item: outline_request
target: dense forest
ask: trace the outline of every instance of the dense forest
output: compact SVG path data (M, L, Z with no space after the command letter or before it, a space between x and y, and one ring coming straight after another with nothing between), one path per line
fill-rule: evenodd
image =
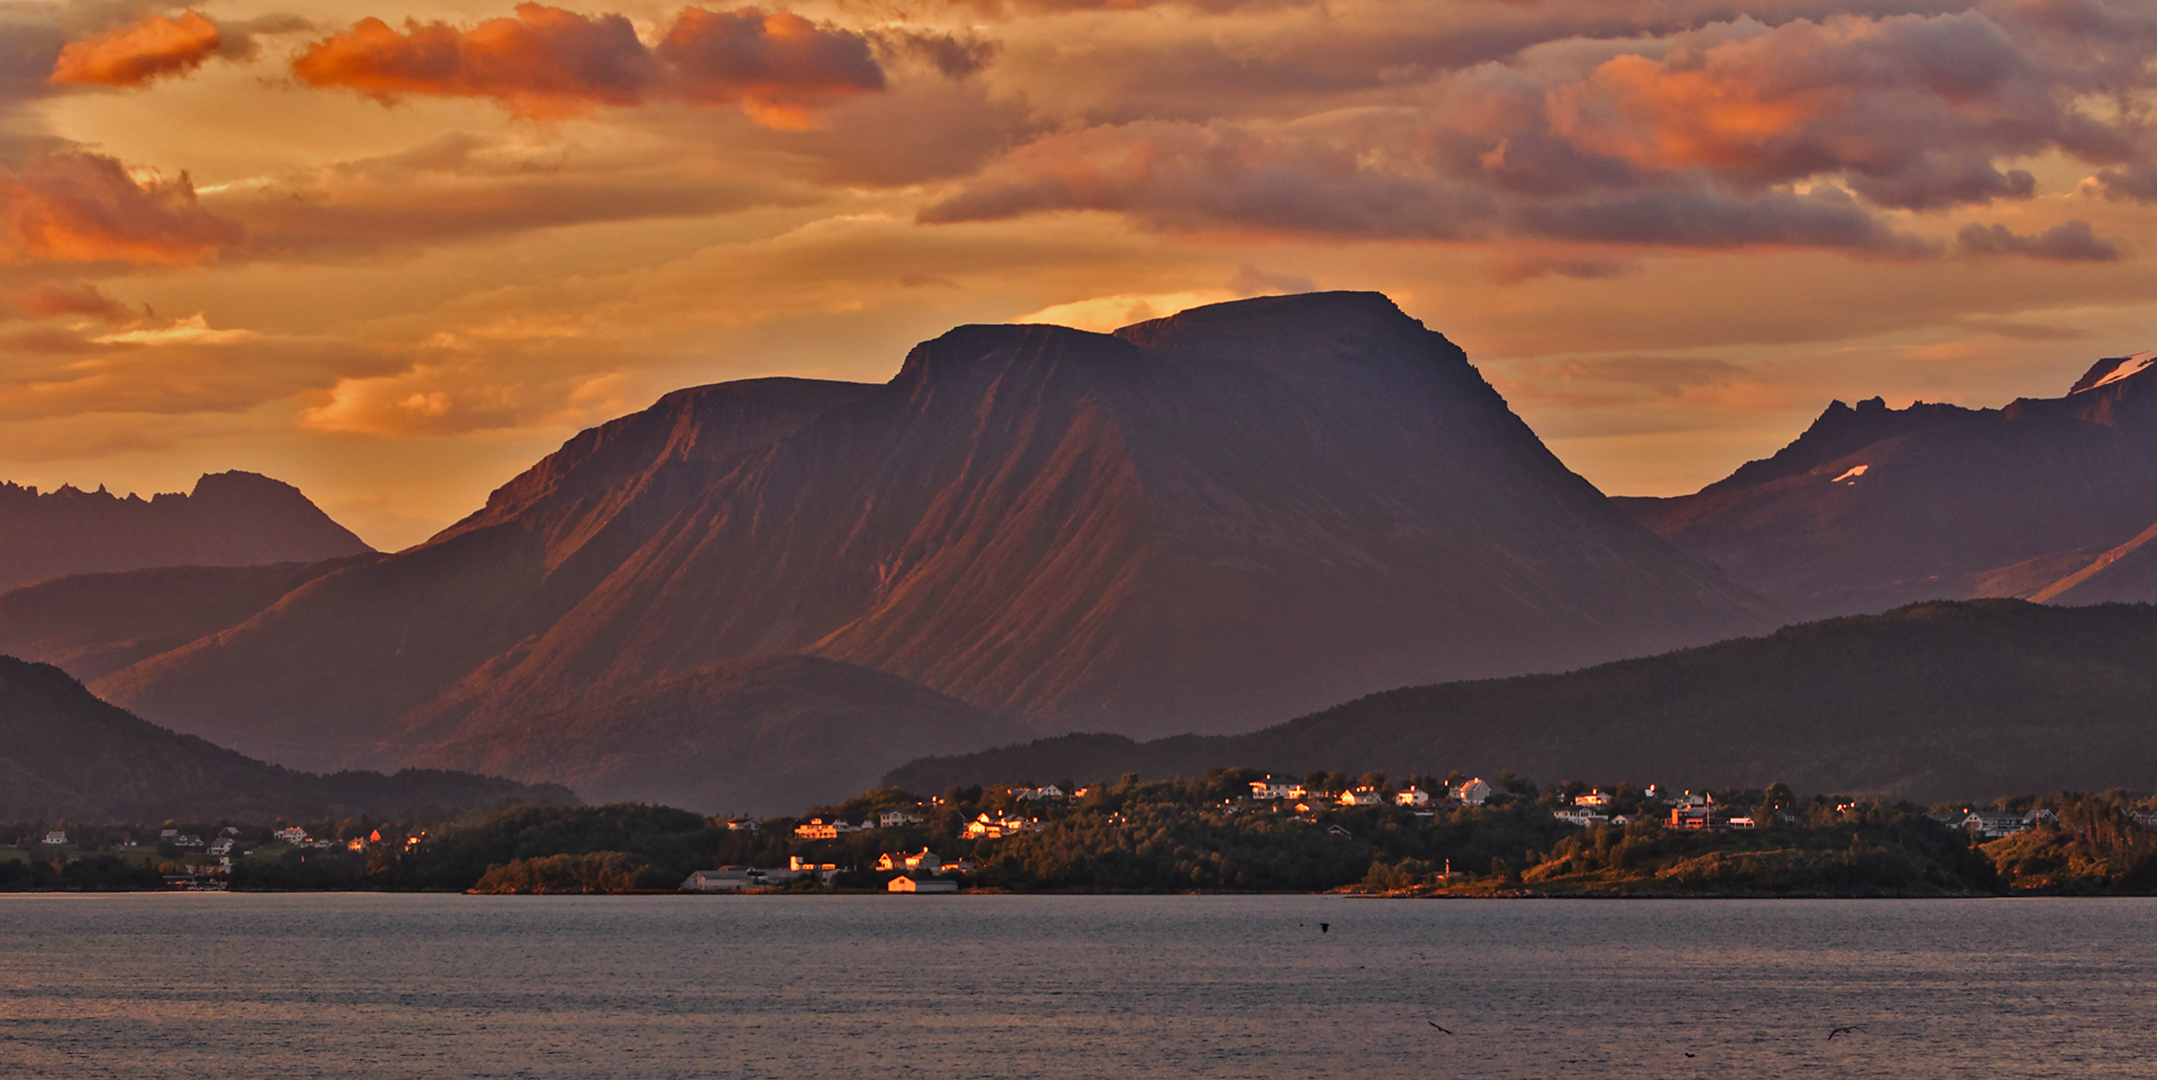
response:
M1408 895L1778 895L1879 896L2157 893L2157 833L2129 816L2157 804L2118 792L2001 799L1989 808L2024 815L2049 811L2033 829L1986 843L1950 822L1962 807L1796 794L1786 786L1713 792L1714 806L1757 823L1750 829L1690 830L1670 826L1664 803L1628 783L1604 789L1608 822L1579 825L1555 816L1592 788L1580 781L1543 786L1505 773L1483 805L1400 806L1391 796L1406 787L1444 793L1463 777L1310 774L1303 800L1254 800L1251 769L1215 769L1198 778L1055 786L1068 797L1030 797L1031 788L1008 785L956 788L927 799L893 787L753 825L654 805L521 805L427 823L364 817L252 825L210 819L131 827L38 821L0 822L0 890L156 888L208 861L162 835L232 836L238 857L219 879L232 889L526 892L530 893L672 891L693 871L729 866L784 868L797 861L833 869L784 884L785 889L881 890L897 872L875 869L883 854L932 850L969 889L1021 892L1356 891ZM795 835L796 824L812 819L858 823L895 808L919 816L918 822L810 841ZM1329 795L1360 786L1384 798L1379 805L1348 807ZM984 818L1011 824L1008 836L968 836ZM306 844L278 837L272 825L304 829ZM65 848L41 843L56 829L69 837Z

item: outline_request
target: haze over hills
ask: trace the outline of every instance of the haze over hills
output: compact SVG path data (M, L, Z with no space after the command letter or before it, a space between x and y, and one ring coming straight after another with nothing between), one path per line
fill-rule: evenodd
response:
M41 494L36 489L0 482L0 590L72 574L182 565L233 566L315 561L371 553L370 547L326 515L293 486L257 474L235 471L201 476L191 494L160 493L147 501L133 494L122 500L102 489L88 493L69 486Z
M916 348L891 383L875 386L771 378L678 391L647 410L584 433L494 494L485 508L419 547L310 581L243 623L105 676L98 689L150 716L272 758L314 766L452 759L478 745L506 771L540 767L552 732L606 727L658 687L712 677L740 658L800 653L879 671L1040 730L1229 731L1403 682L1564 668L1762 630L1777 621L1767 606L1642 529L1553 457L1452 345L1374 294L1332 293L1218 304L1104 335L1048 326L967 326ZM682 742L710 718L699 706L671 719Z
M526 785L498 778L434 770L408 770L392 775L360 771L321 776L283 769L148 723L101 700L57 667L0 656L0 818L155 821L178 815L220 817L246 815L294 817L452 813L463 808L505 801L576 803L575 795L561 787Z
M314 563L277 563L255 566L169 566L120 572L81 574L47 580L0 593L0 654L59 666L78 678L89 680L243 622L298 587L324 574L381 557L372 553Z
M2157 591L2125 584L2131 564L2111 575L2111 591L2045 591L2157 522L2157 366L2141 355L2100 361L2061 399L2019 399L1998 410L1920 403L1895 411L1876 398L1851 408L1836 401L1801 437L1770 459L1753 462L1693 495L1663 499L1629 498L1615 501L1649 528L1803 618L1877 611L1920 599L2047 595L2051 599L2157 599Z
M2005 792L2147 787L2157 768L2157 608L2147 604L2062 608L2011 600L1923 603L1878 616L1856 616L1784 628L1768 635L1566 673L1407 688L1376 694L1247 735L1135 741L1116 735L1073 735L973 754L912 762L890 773L886 782L919 792L940 792L956 784L1200 775L1210 767L1249 766L1301 776L1310 771L1495 774L1505 768L1543 782L1571 779L1694 787L1759 786L1778 781L1812 792L1892 792L1919 800L1989 798Z
M451 741L429 749L417 759L434 766L519 776L566 785L592 801L655 801L704 812L791 813L810 803L835 802L872 788L891 764L915 754L974 750L1018 737L1021 729L1009 721L892 675L831 660L795 655L719 661L652 683L599 706L518 717L486 726L462 724Z

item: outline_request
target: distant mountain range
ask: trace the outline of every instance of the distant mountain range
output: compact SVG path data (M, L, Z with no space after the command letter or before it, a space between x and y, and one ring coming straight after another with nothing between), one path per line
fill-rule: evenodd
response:
M1850 407L1836 401L1803 435L1769 459L1752 462L1697 494L1675 498L1615 500L1645 526L1802 618L1876 612L1917 600L2017 595L2063 603L2157 599L2157 550L2135 555L2138 539L2157 520L2157 352L2101 360L2060 399L2020 399L1999 410L1920 403L1896 411L1877 398Z
M1567 673L1416 687L1376 694L1243 736L1175 737L1144 743L1109 734L1069 735L984 752L914 761L888 774L886 782L918 792L942 792L952 785L1200 775L1210 767L1250 766L1301 777L1309 771L1494 774L1506 768L1544 783L1570 779L1708 788L1785 782L1805 792L1893 792L1920 800L1988 798L2004 793L2148 787L2157 770L2157 608L2147 604L2060 608L2013 600L1923 603L1891 612L1788 627L1766 635Z
M102 694L146 717L294 768L463 768L573 786L588 797L665 800L699 810L766 812L849 796L900 762L1083 729L1112 758L1154 735L1236 733L1391 687L1553 672L1765 632L1799 615L1872 612L1917 599L2020 595L2062 604L2157 596L2157 353L2100 362L2063 399L2022 399L2000 410L1835 403L1790 446L1689 497L1611 501L1556 460L1454 346L1373 293L1328 293L1217 304L1101 335L1052 326L964 326L916 347L886 385L766 378L694 388L576 436L427 543L387 556L348 547L240 569L162 568L59 578L0 596L0 647L73 666ZM1862 709L1883 728L1879 770L1839 757L1793 758L1738 713L1683 729L1706 750L1654 759L1678 773L1775 765L1788 781L1867 786L1934 784L1897 742L1925 724ZM1588 693L1564 699L1579 716L1484 713L1492 742L1448 728L1453 751L1487 748L1496 767L1571 763L1617 729L1583 724L1607 711ZM1699 717L1713 711L1684 680L1656 685ZM2013 758L2044 776L2072 752ZM1375 758L1412 727L1373 728ZM1943 785L1979 775L1947 752ZM1740 681L1702 683L1743 700ZM1918 650L1892 662L1925 671Z
M257 474L234 471L201 476L191 494L158 494L148 501L134 495L121 499L103 489L88 493L67 485L47 493L9 483L0 483L0 590L67 575L179 565L238 566L286 562L307 562L372 553L371 548L320 510L295 487Z
M732 808L712 777L795 768L794 753L716 737L745 677L775 715L854 715L820 752L866 780L906 756L1086 725L1139 734L1246 728L1388 685L1555 669L1761 631L1777 622L1771 608L1640 527L1550 454L1452 345L1375 294L1333 293L1219 304L1103 335L1050 326L964 326L917 348L884 386L769 378L674 392L650 409L585 432L490 496L486 507L417 548L315 577L244 620L101 676L97 690L147 716L283 762L317 768L426 762L587 783L629 796L683 790L672 781L600 780L563 747L644 746L710 781L698 809Z
M324 777L280 768L148 723L97 698L59 668L0 656L0 818L153 822L172 817L321 817L325 816L442 814L506 801L576 803L574 793L557 786L533 786L492 777L435 770L404 770L394 775L350 771Z

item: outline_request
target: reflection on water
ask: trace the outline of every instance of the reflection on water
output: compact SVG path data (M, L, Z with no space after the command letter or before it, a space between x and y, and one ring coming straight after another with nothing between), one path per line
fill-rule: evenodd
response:
M1313 897L723 897L575 898L330 895L152 895L0 898L0 1076L833 1077L878 1073L943 1077L2089 1077L2157 1075L2156 901L1366 901ZM1863 1030L1829 1040L1830 1028L1848 1023Z

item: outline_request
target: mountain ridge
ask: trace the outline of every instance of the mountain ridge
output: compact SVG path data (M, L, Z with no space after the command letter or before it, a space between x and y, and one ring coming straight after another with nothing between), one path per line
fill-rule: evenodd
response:
M393 776L359 771L319 776L267 764L195 737L153 725L100 699L60 668L0 655L0 817L154 821L178 814L225 816L248 813L295 816L405 815L448 811L507 800L577 803L573 793L558 786L536 786L471 774L408 769Z
M1506 769L1547 782L1583 778L1694 787L1758 787L1774 781L1821 792L1889 792L1921 801L1993 797L2001 792L2143 786L2157 759L2149 702L2157 699L2157 606L2112 604L2067 609L2012 600L1922 603L1877 616L1852 616L1781 628L1773 634L1605 664L1575 672L1400 688L1375 694L1244 735L1171 737L1142 744L1115 734L1082 734L909 763L886 774L885 783L925 793L974 784L1200 775L1210 768L1246 766L1297 776L1313 771L1496 775Z
M257 474L235 470L201 476L189 494L160 493L147 500L132 494L122 499L103 488L88 493L67 485L47 493L10 483L0 483L0 590L74 574L182 565L226 566L305 562L374 553L372 548L320 510L294 486Z
M1919 403L1894 411L1875 398L1850 411L1837 402L1782 452L1688 496L1615 500L1649 529L1804 619L1875 612L1919 600L2036 595L2157 521L2157 367L2124 368L2125 358L2100 361L2061 398L2020 398L1995 411ZM2122 598L2157 599L2153 593Z

